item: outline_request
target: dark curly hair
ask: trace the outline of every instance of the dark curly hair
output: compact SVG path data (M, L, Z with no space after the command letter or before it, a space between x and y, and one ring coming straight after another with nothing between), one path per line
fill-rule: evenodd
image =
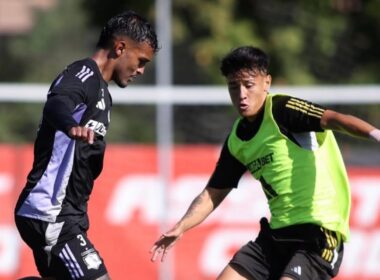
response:
M147 42L152 48L156 53L158 50L158 44L157 37L156 33L150 23L145 19L133 11L127 11L115 16L108 20L101 33L96 48L108 48L112 43L116 36L120 35L124 35L137 42Z

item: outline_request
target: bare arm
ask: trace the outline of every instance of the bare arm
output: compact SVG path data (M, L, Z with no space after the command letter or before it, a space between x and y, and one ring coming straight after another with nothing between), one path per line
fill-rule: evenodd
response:
M193 227L199 224L204 221L211 212L221 203L231 190L232 189L220 189L210 188L206 187L192 202L184 216L181 219L175 226L181 228L181 231L184 232Z
M363 120L357 117L336 112L332 110L325 110L325 111L321 119L321 127L324 129L328 129L348 134L356 137L368 139L373 139L380 142L380 132L377 128Z
M192 202L189 207L185 214L175 226L170 230L161 236L159 240L155 242L153 246L150 251L153 254L151 260L155 261L160 254L162 254L161 261L163 261L168 251L182 236L186 231L194 227L204 221L209 215L220 204L232 189L233 188L223 189L219 189L206 187Z

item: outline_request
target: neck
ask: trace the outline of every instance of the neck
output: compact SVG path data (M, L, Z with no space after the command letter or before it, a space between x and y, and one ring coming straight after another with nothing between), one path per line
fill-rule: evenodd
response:
M113 61L114 60L110 59L110 55L109 50L102 49L98 49L91 57L96 63L104 80L107 82L111 81L112 77L113 69Z

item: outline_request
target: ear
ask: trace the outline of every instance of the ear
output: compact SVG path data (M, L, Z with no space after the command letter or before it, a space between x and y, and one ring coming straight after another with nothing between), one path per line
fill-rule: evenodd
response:
M114 44L114 48L115 54L116 54L118 58L119 57L125 52L126 52L126 42L123 40L116 40Z
M266 92L270 92L269 91L271 85L272 79L271 75L268 74L265 79L265 88L264 88Z

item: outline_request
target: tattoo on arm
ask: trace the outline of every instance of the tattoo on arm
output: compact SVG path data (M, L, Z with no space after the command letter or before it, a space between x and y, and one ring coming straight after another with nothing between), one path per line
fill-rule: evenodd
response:
M203 190L192 202L187 211L182 219L190 218L194 213L196 208L204 201L204 197L206 196L206 190Z

